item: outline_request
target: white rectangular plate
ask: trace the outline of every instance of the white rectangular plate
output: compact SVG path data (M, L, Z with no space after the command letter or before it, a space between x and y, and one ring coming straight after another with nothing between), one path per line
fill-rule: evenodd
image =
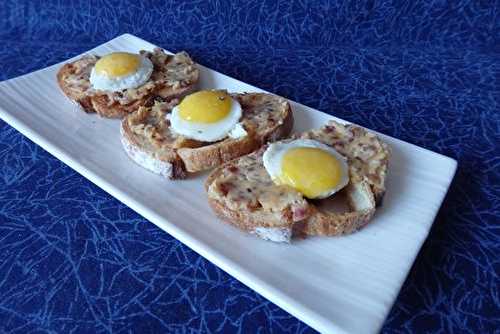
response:
M54 78L61 63L11 80L0 83L0 117L33 141L100 187L179 240L251 288L319 331L334 333L362 333L377 332L382 325L420 248L428 233L456 170L456 162L449 158L387 136L381 136L393 149L384 206L378 210L372 223L359 232L349 236L330 238L314 238L287 245L263 241L218 221L209 208L203 186L205 175L182 181L167 181L137 166L128 159L121 147L119 136L119 121L104 119L80 112L60 91ZM201 88L222 88L235 92L262 90L201 66ZM334 117L297 103L292 102L296 123L295 132L321 126ZM100 54L118 50L136 52L142 49L151 49L155 46L132 35L125 34L96 48L91 51Z

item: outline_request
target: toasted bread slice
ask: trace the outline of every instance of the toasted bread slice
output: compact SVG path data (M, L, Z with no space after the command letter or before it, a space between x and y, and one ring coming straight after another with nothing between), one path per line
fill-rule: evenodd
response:
M109 92L92 89L89 79L91 71L99 57L92 55L85 56L73 62L64 65L57 74L57 81L63 93L85 111L89 113L95 112L101 116L109 118L120 118L136 110L141 106L151 103L152 99L175 103L179 99L193 90L199 78L199 71L187 53L181 52L174 55L169 55L157 47L153 52L141 51L142 55L150 59L154 66L153 72L149 80L143 85L134 89L127 89L117 92Z
M183 178L188 174L210 169L230 160L249 153L256 150L266 142L281 139L289 134L293 126L293 117L290 105L286 99L274 95L261 93L232 94L232 97L241 104L243 114L240 122L247 134L242 137L233 139L228 137L220 141L212 143L193 140L184 137L172 131L168 117L172 107L164 103L156 103L151 107L142 107L122 120L121 129L121 136L123 147L131 159L148 170L167 177L175 179Z
M344 125L331 121L324 127L301 134L297 137L314 139L333 147L348 159L350 183L342 192L347 199L348 212L336 212L319 205L317 201L308 200L293 188L274 184L263 165L262 157L265 147L253 153L231 161L215 169L209 176L205 184L209 203L217 215L226 221L246 231L272 241L288 242L294 237L313 235L331 236L352 233L367 224L375 213L376 201L381 203L385 190L385 183L389 154L387 146L374 134L354 125Z

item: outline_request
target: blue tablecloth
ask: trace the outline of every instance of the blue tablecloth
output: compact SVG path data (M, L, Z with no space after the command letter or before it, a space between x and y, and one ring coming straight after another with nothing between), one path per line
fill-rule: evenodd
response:
M459 170L428 239L418 257L385 324L383 332L454 332L491 333L500 328L500 225L500 81L500 4L493 1L402 1L310 2L268 1L251 3L234 1L142 3L138 1L2 1L0 5L0 80L8 79L69 58L128 31L172 51L185 50L204 65L270 91L359 124L457 159ZM176 332L305 333L313 330L249 289L147 221L0 121L0 331L11 333Z

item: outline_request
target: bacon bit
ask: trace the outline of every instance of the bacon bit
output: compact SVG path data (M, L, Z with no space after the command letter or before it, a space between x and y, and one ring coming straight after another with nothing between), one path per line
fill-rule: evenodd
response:
M165 102L165 99L162 97L158 95L152 95L148 97L145 104L146 107L153 107L155 104L155 102Z
M294 222L304 220L307 216L308 211L307 207L292 207L292 218Z
M227 167L229 168L227 168L229 172L234 173L238 172L239 170L239 168L237 166L231 165L229 166Z
M373 183L378 183L376 184L380 183L380 178L378 174L373 173L369 173L368 176L369 179L372 180Z
M222 196L226 196L229 192L232 187L232 185L228 183L219 183L218 187L221 192L224 195Z
M247 204L247 208L252 211L254 211L262 208L262 206L260 202L256 201L252 201Z
M333 142L332 145L333 147L334 145L335 149L339 150L339 149L341 150L345 148L345 144L344 143L340 141L335 141L337 142Z
M173 162L173 166L172 170L173 170L171 179L182 179L186 178L187 174L185 171L184 166L182 160L181 161L180 159Z
M293 214L289 207L288 207L283 210L282 211L282 217L287 221L292 220L293 222L292 217L293 219Z

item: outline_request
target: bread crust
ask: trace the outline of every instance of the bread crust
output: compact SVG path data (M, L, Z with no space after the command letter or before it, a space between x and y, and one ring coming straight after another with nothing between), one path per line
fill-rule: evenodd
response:
M232 210L220 202L212 198L208 198L209 204L218 217L225 222L249 233L258 235L258 236L267 240L279 242L290 242L293 234L293 221L285 222L279 222L279 224L272 224L269 216L262 214L255 214L249 215L243 211ZM278 231L279 237L263 237L259 229L266 230Z
M183 173L176 169L171 178L180 178L176 176L184 177L186 173L194 173L210 169L220 165L225 162L252 152L260 148L264 143L286 137L291 131L293 127L293 114L289 104L285 99L269 94L257 93L235 94L249 104L256 103L263 103L270 100L278 101L284 105L279 104L281 109L277 111L281 117L263 129L250 126L246 129L247 135L238 139L227 138L221 141L213 143L203 143L194 141L181 147L175 147L171 144L170 145L164 144L161 152L169 152L165 158L165 154L159 155L142 145L137 135L133 132L128 123L131 117L136 117L136 112L122 121L123 136L125 141L139 150L143 150L150 155L152 159L168 160L176 164L177 167L183 169Z
M349 184L345 192L348 198L348 202L349 206L353 211L343 213L329 212L319 209L313 205L312 214L305 220L298 223L294 228L294 234L296 237L315 236L338 236L346 234L350 234L357 231L369 223L375 212L375 199L368 183L364 181L356 184ZM358 202L351 197L354 192L361 192L367 202L365 207L357 208Z
M218 142L210 145L197 148L181 148L177 150L177 152L184 163L187 172L193 173L215 167L236 157L242 156L259 148L260 146L260 141L253 136L246 136L242 138L229 141Z
M142 147L130 128L127 122L121 122L120 130L122 146L129 157L136 163L142 167L152 172L171 179L184 179L187 175L183 163L174 150L168 150L160 155L156 154L153 152Z
M199 79L199 72L197 68L189 74L189 82L184 85L177 85L171 86L163 84L155 84L153 78L148 81L151 87L147 94L143 94L141 97L133 99L128 103L122 103L110 99L109 95L102 93L88 93L87 90L91 85L87 77L91 68L98 59L96 56L85 56L75 61L63 65L57 74L57 81L60 88L65 95L79 106L83 110L88 113L96 113L102 117L111 118L122 118L138 109L141 106L146 105L151 98L160 98L164 101L168 102L182 97L188 94L194 90ZM75 71L79 71L81 67L85 68L84 73L81 73L81 86L72 85L68 79L76 75ZM156 48L153 55L163 52ZM141 53L146 54L146 52L141 51Z

